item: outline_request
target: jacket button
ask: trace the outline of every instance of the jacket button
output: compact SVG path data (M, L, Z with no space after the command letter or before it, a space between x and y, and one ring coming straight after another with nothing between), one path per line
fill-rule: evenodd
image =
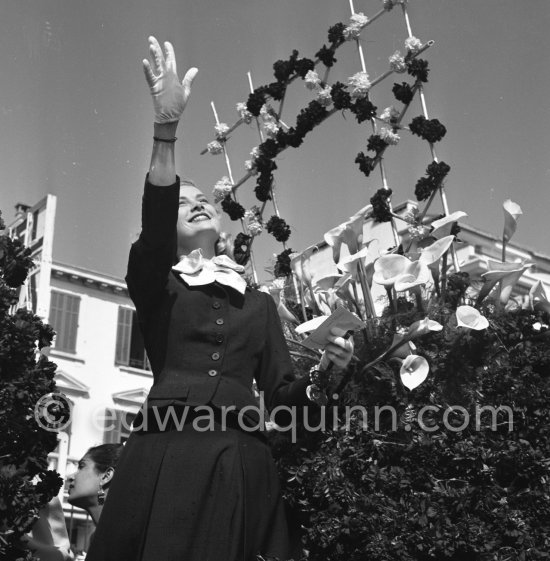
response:
M224 336L221 334L217 334L215 339L216 343L221 344L224 340Z
M218 325L222 325L224 324L224 320L223 318L220 318L216 319L216 324Z
M213 352L211 356L212 360L219 360L220 356L220 353L216 352Z
M220 302L217 302L217 301L213 303L212 306L213 309L220 309L221 307L221 306Z
M212 369L208 371L208 375L212 377L216 376L218 374L217 370L213 369Z

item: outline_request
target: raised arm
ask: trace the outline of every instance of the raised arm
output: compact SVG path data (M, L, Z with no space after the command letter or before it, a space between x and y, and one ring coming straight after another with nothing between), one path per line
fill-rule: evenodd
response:
M154 141L149 172L149 182L154 185L161 186L166 186L174 184L176 180L175 155L175 143L178 124L189 98L192 83L198 71L198 68L190 68L186 73L181 83L178 78L176 61L173 47L170 42L164 42L164 53L156 38L151 36L149 40L149 50L152 62L144 58L143 63L144 72L152 96L154 108Z
M156 300L161 294L176 253L176 228L178 212L179 186L177 180L175 165L175 141L178 124L188 101L191 85L197 72L196 68L189 69L182 82L179 81L173 47L168 41L164 43L164 53L155 37L149 37L149 48L151 60L143 60L143 67L153 100L154 112L154 141L149 172L144 192L142 210L142 228L139 238L131 247L126 280L130 294L137 308L140 321L146 321L147 316L155 306Z

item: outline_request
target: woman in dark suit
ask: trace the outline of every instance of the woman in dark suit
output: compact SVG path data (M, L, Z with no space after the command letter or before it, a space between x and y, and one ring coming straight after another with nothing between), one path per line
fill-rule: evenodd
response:
M144 70L153 98L155 113L153 152L143 200L141 235L131 248L127 278L128 289L135 304L155 382L123 451L87 561L252 561L259 555L288 559L292 553L289 532L275 467L262 432L262 424L251 387L254 378L269 410L284 407L302 407L310 404L306 396L307 379L296 380L272 296L248 287L241 276L243 269L222 252L219 212L198 188L176 176L174 152L176 128L187 102L197 69L190 69L180 84L172 45L165 42L165 53L153 37L149 38L152 65L145 59ZM337 368L346 367L353 353L352 341L333 336L323 359L332 361Z

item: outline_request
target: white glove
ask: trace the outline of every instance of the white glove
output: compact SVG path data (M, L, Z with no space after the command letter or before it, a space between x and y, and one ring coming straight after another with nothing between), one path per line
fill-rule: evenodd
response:
M193 67L188 70L181 84L177 75L176 61L173 46L169 41L164 43L166 56L163 52L156 38L152 36L149 39L149 48L151 57L153 61L153 69L148 59L143 59L143 69L152 95L154 108L154 119L156 123L165 123L176 122L180 119L188 100L192 83L199 69Z

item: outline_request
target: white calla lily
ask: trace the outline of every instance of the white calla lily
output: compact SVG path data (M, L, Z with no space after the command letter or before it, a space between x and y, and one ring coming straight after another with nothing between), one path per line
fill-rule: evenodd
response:
M525 271L530 268L533 264L526 261L518 263L504 263L488 259L487 263L488 271L481 274L485 281L478 297L476 305L479 305L497 283L500 283L501 290L500 293L500 300L501 304L506 304L511 294L513 288Z
M448 251L454 240L454 235L449 235L437 240L437 241L426 247L420 250L421 252L419 260L427 265L431 265L437 263L441 258L446 251Z
M548 299L545 287L541 280L540 280L530 289L529 296L530 305L533 310L543 310L550 314L550 303Z
M389 288L393 287L397 279L408 271L408 267L413 263L409 259L402 255L396 254L389 254L379 257L374 264L374 270L373 281L386 287Z
M434 237L440 239L450 235L453 225L457 222L462 218L468 216L466 212L460 211L456 211L440 219L433 221L431 225L433 229L430 234Z
M406 271L400 275L395 280L394 287L397 292L401 292L415 288L425 284L431 280L431 274L427 265L420 261L411 262L407 267Z
M457 325L468 329L479 330L486 329L489 325L488 320L477 309L467 305L457 307L456 312Z
M426 359L422 356L411 354L404 359L400 369L400 375L403 385L410 390L413 390L426 380L429 372L429 365Z
M523 213L520 206L516 203L509 199L503 203L503 207L505 218L503 237L504 241L507 242L511 239L515 232L517 227L517 222L519 218Z
M347 221L332 229L324 234L324 239L328 245L332 247L333 251L333 258L335 263L338 263L340 259L340 253L342 242L346 245L351 254L356 253L361 246L363 235L363 226L367 212L372 208L369 204L368 206L361 209Z
M408 329L405 335L407 340L411 340L424 335L430 332L438 332L442 330L443 326L438 322L427 317L411 324Z

